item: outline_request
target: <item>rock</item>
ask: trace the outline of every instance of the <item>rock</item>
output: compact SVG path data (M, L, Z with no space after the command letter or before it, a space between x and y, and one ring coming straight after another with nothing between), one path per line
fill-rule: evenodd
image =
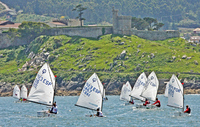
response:
M187 60L191 59L191 57L187 57Z
M197 65L198 65L198 61L196 60L194 60L194 64Z
M175 60L176 58L176 56L172 56L172 59Z
M0 54L0 58L4 58L3 54Z
M81 68L85 65L80 65L77 67Z
M141 47L141 44L140 44L136 47L139 48Z
M183 54L182 59L186 59L187 57L188 56L184 55Z
M122 42L118 45L124 45L125 43L126 42Z
M123 59L126 55L126 50L123 50L121 54L120 53L120 58Z
M137 53L141 52L139 51L141 50L137 49Z
M33 50L30 54L29 52L28 58L33 59L35 57L35 53L34 55Z
M151 53L150 57L152 60L155 56L154 53Z

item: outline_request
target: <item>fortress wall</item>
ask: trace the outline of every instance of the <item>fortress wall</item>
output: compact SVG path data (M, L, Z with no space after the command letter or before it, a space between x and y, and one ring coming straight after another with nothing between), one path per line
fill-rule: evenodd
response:
M103 28L104 28L105 32L104 34L111 34L112 32L112 27L83 27L84 28L54 28L47 31L44 33L47 35L55 36L56 35L62 35L75 36L88 37L97 38L103 34Z
M102 35L108 34L112 34L113 31L112 27L84 27L82 28L54 28L43 32L41 35L46 35L53 36L60 35L77 36L86 37L97 38ZM6 48L10 46L17 46L29 44L32 40L28 40L28 37L21 38L17 37L14 35L10 33L1 33L0 36L0 49Z
M138 36L138 37L154 41L159 40L164 40L169 38L180 37L180 35L179 31L147 31L137 30L133 30L130 32L134 35Z

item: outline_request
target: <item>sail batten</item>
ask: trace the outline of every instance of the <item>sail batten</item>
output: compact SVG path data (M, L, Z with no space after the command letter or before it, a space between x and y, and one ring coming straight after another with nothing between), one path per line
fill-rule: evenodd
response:
M137 80L131 92L130 96L137 99L144 101L144 98L140 96L143 90L147 80L147 78L144 72L141 74L140 75Z
M39 71L35 79L33 84L32 85L29 95L27 99L28 101L37 103L45 105L52 105L53 103L54 94L55 82L55 78L52 71L51 70L47 63L45 63Z
M181 83L174 74L173 74L169 82L168 93L168 106L172 107L181 108L183 109L184 108L183 99L184 98L183 95L183 87Z
M104 92L102 83L100 81L97 75L96 74L95 72L87 81L84 86L77 102L75 105L81 107L88 108L86 109L97 110L95 109L100 108L100 112L102 110L103 92Z
M156 101L158 86L159 88L159 82L156 75L154 71L148 76L148 78L142 93L141 96L142 97L149 99L149 100Z
M121 100L130 101L131 98L130 95L132 89L130 84L128 80L126 83L126 84L123 85L121 90L120 99Z

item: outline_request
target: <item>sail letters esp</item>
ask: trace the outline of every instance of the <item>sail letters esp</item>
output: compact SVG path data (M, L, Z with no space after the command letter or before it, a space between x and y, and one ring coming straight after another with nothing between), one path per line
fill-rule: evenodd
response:
M43 76L38 74L33 84L34 87L37 88L39 82L45 83L44 84L49 86L53 84L52 83L46 79L42 77Z
M141 81L143 80L138 80L135 87L138 88L141 86L139 85L145 86L145 83Z
M175 87L173 87L170 83L169 85L168 92L168 96L172 96L173 98L174 94L174 91L180 93L181 89L179 89Z
M91 94L91 92L94 92L98 94L99 93L100 93L99 89L96 88L87 82L85 86L84 85L83 93L89 97Z

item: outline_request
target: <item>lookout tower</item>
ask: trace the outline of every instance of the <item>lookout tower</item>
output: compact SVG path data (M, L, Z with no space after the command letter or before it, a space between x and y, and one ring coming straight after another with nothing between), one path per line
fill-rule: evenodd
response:
M120 34L131 35L131 18L133 17L129 16L118 16L118 10L114 9L114 6L112 11L113 13L113 33L116 34Z

